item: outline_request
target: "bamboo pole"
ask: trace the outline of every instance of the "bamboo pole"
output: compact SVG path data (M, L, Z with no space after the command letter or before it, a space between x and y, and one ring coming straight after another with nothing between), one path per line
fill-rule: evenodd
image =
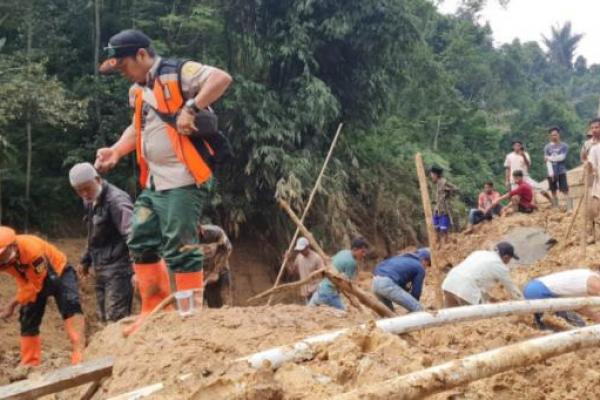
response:
M344 123L340 123L339 125L324 162L310 195L306 206L299 220L303 223L311 206L316 193L320 185L323 176L331 157ZM291 240L277 275L273 288L276 288L279 284L282 277L288 259L287 255L291 252L295 242L299 234L300 230L297 228ZM267 305L271 304L273 298L271 295L267 301Z
M435 289L435 307L439 309L443 306L442 277L442 271L437 259L437 237L433 225L433 216L431 208L431 204L425 171L421 154L417 153L415 156L415 160L417 175L418 178L425 217L431 257L431 274L433 278L433 285Z
M296 215L288 204L284 200L278 199L279 206L284 209L302 233L309 241L314 250L322 257L325 262L327 268L325 272L328 279L342 292L348 297L353 296L357 298L359 302L370 308L382 317L391 317L397 315L382 303L374 296L369 293L364 291L337 271L332 264L330 258L320 246L311 233L303 224Z
M392 379L367 386L333 397L334 400L366 399L373 400L414 400L438 393L523 366L529 366L547 359L586 348L600 346L600 324L588 327L546 336L495 349L487 352L476 354Z
M577 206L575 210L570 223L566 234L563 241L567 241L569 238L572 230L574 226L578 215L585 196L582 196L579 201Z
M582 220L583 220L581 231L581 256L584 261L586 257L587 243L587 233L589 213L589 178L588 180L589 171L588 165L587 161L584 165L583 173L584 183L584 188L583 201L584 209L583 216Z
M450 308L432 312L416 312L393 318L383 319L376 321L376 327L391 334L401 334L458 323L511 315L521 315L542 312L551 312L575 310L585 307L600 307L600 297L585 297L583 298L560 298L536 300L524 300ZM269 349L238 359L237 361L248 362L253 368L260 368L266 363L274 370L286 362L308 360L314 357L316 345L332 342L342 335L350 331L349 328L334 331L306 338L293 344ZM366 324L358 326L364 328Z

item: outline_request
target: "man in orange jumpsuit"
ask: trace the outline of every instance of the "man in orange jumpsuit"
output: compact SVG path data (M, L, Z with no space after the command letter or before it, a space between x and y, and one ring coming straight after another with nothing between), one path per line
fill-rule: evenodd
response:
M8 273L15 278L17 286L16 298L2 310L0 317L7 320L20 305L19 320L21 328L21 364L28 366L38 366L41 361L41 351L40 328L48 297L54 297L60 313L65 322L65 327L72 345L71 363L76 364L82 360L82 352L85 345L84 328L84 320L80 303L77 278L74 268L67 264L66 255L49 243L35 236L29 235L17 235L13 229L0 225L0 272Z

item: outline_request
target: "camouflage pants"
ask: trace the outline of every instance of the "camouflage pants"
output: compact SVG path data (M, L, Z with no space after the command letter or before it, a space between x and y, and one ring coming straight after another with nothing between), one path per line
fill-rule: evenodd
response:
M104 322L114 322L130 315L132 306L133 294L133 288L131 282L131 275L132 277L131 266L113 266L102 268L97 268L95 272L96 276L96 286L95 286L97 305L97 312L100 319Z

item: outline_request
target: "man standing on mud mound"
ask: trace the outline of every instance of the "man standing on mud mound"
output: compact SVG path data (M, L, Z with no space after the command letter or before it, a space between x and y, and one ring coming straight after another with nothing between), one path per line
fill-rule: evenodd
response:
M351 250L340 250L332 259L332 263L335 268L348 279L354 279L357 273L357 261L363 260L368 250L368 243L362 238L357 238L352 241ZM336 287L326 278L321 281L309 302L309 306L325 305L336 308L340 310L345 310L346 308Z
M378 264L375 268L372 289L378 298L389 308L394 311L394 303L399 305L411 312L419 311L423 309L422 305L419 302L426 272L425 268L431 266L431 256L428 248L422 248L413 253L409 253L389 258Z
M552 196L552 203L554 207L559 207L559 201L556 193L560 191L565 199L565 209L572 210L572 199L569 198L569 188L567 178L567 173L566 160L569 148L568 145L560 140L560 128L554 127L549 130L550 138L550 142L544 147L544 157L547 164L549 186Z
M451 225L450 213L449 198L458 191L458 188L446 180L443 176L444 170L440 167L435 166L430 168L430 178L434 184L435 192L435 205L433 217L433 224L438 236L438 243L441 245L446 243Z
M174 272L177 291L198 290L195 297L198 304L202 303L203 273L203 254L199 248L188 251L180 251L183 246L198 244L197 223L208 199L208 186L211 182L212 172L203 155L212 150L205 143L197 147L189 136L196 133L195 116L220 98L231 83L230 75L219 69L191 61L185 62L162 58L155 53L150 40L144 33L136 30L125 30L111 37L107 48L108 58L99 68L101 73L118 72L134 84L129 91L130 104L134 110L133 123L126 128L121 137L112 147L98 149L95 166L101 172L108 171L116 165L121 158L135 151L140 171L140 184L144 189L135 202L132 231L128 244L134 263L134 271L141 298L142 306L140 317L123 334L128 335L136 331L147 314L169 295L170 290L167 266ZM165 121L165 116L176 118L176 127Z
M133 204L128 194L101 178L93 166L89 163L79 163L72 167L69 173L69 177L71 185L84 202L85 214L84 218L87 228L87 247L81 259L78 271L80 277L88 277L91 266L95 270L95 288L98 314L102 322L114 322L130 315L133 295L133 288L131 283L132 269L128 248L126 243L131 230L131 225L133 210Z
M588 126L588 130L586 135L586 139L581 149L580 156L581 161L584 162L588 160L588 155L591 150L596 144L600 143L600 118L595 118L590 121Z
M551 274L533 279L526 284L523 291L526 299L542 299L564 297L575 297L600 296L600 274L587 269L573 269ZM573 325L581 327L586 325L585 321L574 312L563 311L554 313ZM594 312L590 308L586 307L577 311L597 323L600 323L600 312ZM541 313L537 313L534 320L537 326L541 329L546 329Z
M71 363L76 364L82 361L82 354L85 346L84 319L80 302L77 278L74 268L68 265L66 256L51 244L35 236L29 235L17 235L13 229L0 225L0 271L7 273L15 278L17 286L16 298L1 311L0 318L7 319L12 316L16 308L20 305L19 316L21 335L21 364L25 366L38 366L41 361L41 351L40 328L48 299L52 296L65 323L65 328L72 346Z
M518 185L514 178L514 171L522 171L523 180L535 191L540 192L552 205L552 197L545 191L544 191L538 182L531 178L529 172L531 164L531 159L529 153L524 148L521 141L515 140L513 143L513 151L506 156L504 164L505 170L505 185L507 189L514 189Z
M469 305L474 305L488 302L490 297L489 292L499 282L513 299L522 299L522 294L513 282L507 264L513 259L520 259L514 252L514 248L509 242L501 242L496 245L495 251L476 251L472 253L463 261L449 272L442 285L444 296L444 307L451 307Z
M204 299L209 307L214 308L219 308L224 305L233 306L233 279L229 262L233 247L228 237L223 229L217 225L207 224L198 224L198 230L199 240L203 247L203 253L206 258L204 268Z

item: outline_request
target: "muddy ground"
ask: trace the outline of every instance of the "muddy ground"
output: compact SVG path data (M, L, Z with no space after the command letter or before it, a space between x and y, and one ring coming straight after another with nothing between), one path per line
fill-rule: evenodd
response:
M126 339L121 336L119 324L110 325L92 336L86 355L90 359L110 354L117 357L113 377L105 382L97 398L106 398L161 381L166 387L151 397L159 399L321 399L464 356L546 334L534 329L531 317L506 317L460 324L397 336L388 334L373 328L355 329L333 344L319 346L317 357L310 361L285 364L275 372L265 369L257 372L235 359L273 346L289 344L304 337L342 327L350 327L375 319L370 312L352 309L346 314L327 308L309 308L298 305L279 305L272 307L236 307L204 311L184 321L175 313L161 313L134 336ZM433 397L440 399L600 399L600 350L583 350L492 377ZM453 235L451 242L440 254L442 265L448 268L458 263L473 250L490 247L516 228L538 226L558 241L543 259L530 265L515 265L512 270L513 278L521 287L528 280L539 275L579 266L599 267L600 246L589 245L584 259L576 233L565 237L572 214L547 209L531 216L517 215L478 226L473 233ZM238 252L233 261L238 302L267 287L272 278L270 268L252 246L239 246L245 253ZM43 368L66 364L68 348L58 317L53 311L46 320L43 330L56 346ZM3 369L16 363L17 327L13 321L2 326L2 331L11 341L3 341ZM423 303L431 309L435 293L430 272L426 280ZM369 287L370 273L362 270L360 277L362 287ZM54 397L61 399L75 398L78 393L68 392ZM500 301L506 296L499 287L495 295Z

